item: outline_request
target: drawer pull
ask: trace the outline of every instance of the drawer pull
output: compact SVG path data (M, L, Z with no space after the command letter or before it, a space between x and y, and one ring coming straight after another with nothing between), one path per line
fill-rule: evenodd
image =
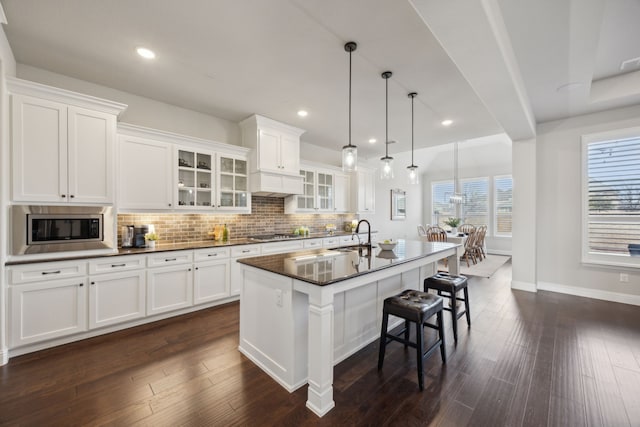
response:
M208 257L216 256L219 254L216 253L212 253L214 254L208 254Z
M127 265L123 263L124 264L112 264L111 267L113 268L120 267L124 267Z
M247 253L251 252L251 250L242 250L242 253Z
M164 262L168 262L175 261L178 259L176 258L168 258L164 260L166 261Z
M80 283L79 286L79 287L83 287L84 285L84 283Z
M61 272L61 270L56 270L58 271L42 272L42 275L56 274L60 274Z

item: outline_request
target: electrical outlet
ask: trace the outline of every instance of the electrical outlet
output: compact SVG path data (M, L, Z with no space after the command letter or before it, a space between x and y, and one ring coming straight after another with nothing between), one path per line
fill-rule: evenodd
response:
M629 282L629 278L628 274L624 273L620 273L620 282L625 282L625 283Z
M282 298L282 290L280 289L276 289L276 305L280 307L282 307L283 303Z

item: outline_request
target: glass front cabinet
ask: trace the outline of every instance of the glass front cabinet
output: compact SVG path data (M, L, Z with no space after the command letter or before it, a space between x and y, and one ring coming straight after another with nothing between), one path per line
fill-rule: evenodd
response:
M180 147L177 151L177 176L176 189L177 201L176 205L178 209L199 210L219 210L243 213L250 213L250 194L248 190L248 171L246 158L218 153L192 150Z

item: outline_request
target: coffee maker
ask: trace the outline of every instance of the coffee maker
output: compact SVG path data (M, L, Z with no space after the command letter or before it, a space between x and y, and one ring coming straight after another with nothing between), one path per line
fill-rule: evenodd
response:
M142 225L138 227L134 227L133 240L133 247L138 248L142 248L146 247L145 236L149 231L149 227L146 225Z
M122 248L129 248L134 247L134 231L135 227L132 225L127 225L129 226L124 226L121 228L122 240Z

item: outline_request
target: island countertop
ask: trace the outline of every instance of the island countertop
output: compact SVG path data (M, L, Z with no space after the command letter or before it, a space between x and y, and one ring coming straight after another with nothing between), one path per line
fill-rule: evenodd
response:
M327 285L394 266L400 264L427 257L460 245L452 243L436 242L425 242L413 240L400 240L393 251L384 251L375 246L370 250L365 247L347 247L331 249L320 249L246 258L238 260L239 263L320 286Z

